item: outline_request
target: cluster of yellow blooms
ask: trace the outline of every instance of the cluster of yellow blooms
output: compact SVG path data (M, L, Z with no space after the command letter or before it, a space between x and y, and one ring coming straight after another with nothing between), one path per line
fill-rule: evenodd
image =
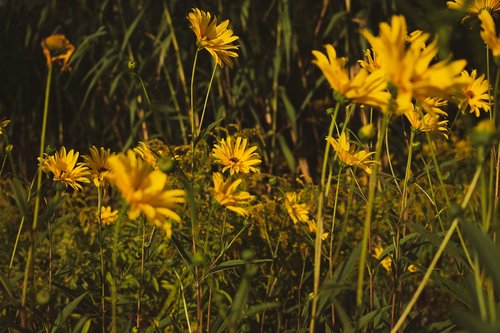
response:
M144 151L151 153L145 144L141 143L139 147L126 153L112 154L110 149L98 148L94 146L90 148L90 155L83 156L84 162L77 162L79 153L71 149L68 153L65 147L61 147L59 151L40 162L43 172L52 173L54 181L60 182L77 190L82 190L82 184L92 181L96 187L105 187L109 184L118 189L124 199L129 206L128 215L130 219L136 219L142 212L150 222L164 230L169 238L172 233L172 226L169 220L180 222L180 216L175 212L185 201L185 191L178 189L169 189L169 182L166 174L154 168L153 160L144 157ZM117 211L112 211L110 207L103 207L101 218L104 224L109 224L118 216ZM143 153L135 153L136 149Z

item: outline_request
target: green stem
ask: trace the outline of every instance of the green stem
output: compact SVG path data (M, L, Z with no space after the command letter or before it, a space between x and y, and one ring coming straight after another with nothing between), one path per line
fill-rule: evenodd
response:
M209 84L207 90L202 111L202 113L198 129L198 133L197 136L199 136L201 131L202 125L204 118L205 113L208 100L209 94L211 90L212 83L214 78L217 67L217 65L218 64L214 63L214 67Z
M364 277L366 260L367 260L368 242L371 226L371 222L375 197L376 188L379 164L375 164L373 168L373 172L370 177L368 200L363 230L363 235L359 266L357 287L356 296L356 302L358 306L362 303ZM387 129L390 117L389 113L384 115L381 129L377 143L375 157L375 161L379 162L381 154L385 133Z
M321 250L323 227L323 215L325 187L326 174L330 149L330 144L327 142L325 146L320 182L319 187L318 208L316 220L316 233L315 242L314 265L314 284L313 299L311 311L310 332L313 333L315 329L315 324L317 313L318 294L320 281L321 267ZM340 103L337 103L332 116L328 132L328 136L332 135L338 113L340 107Z
M105 278L104 259L103 246L102 248L103 243L102 222L102 195L101 186L97 187L98 197L97 210L98 226L98 230L99 234L98 236L100 261L101 285L101 329L103 333L107 332L106 331L105 318Z
M191 177L193 180L194 174L193 176L194 170L194 162L195 150L194 152L195 144L195 125L194 102L194 79L199 49L197 49L195 55L192 68L190 88L190 114L191 132L192 136L191 141L192 154L191 169L191 173L192 173Z
M117 333L117 288L118 274L117 270L118 254L119 250L118 246L119 240L119 236L121 227L121 223L125 213L127 210L127 204L122 204L119 216L114 226L113 240L112 255L112 266L111 293L111 333Z
M136 327L138 332L140 332L141 324L141 305L142 289L142 285L144 281L145 254L145 245L146 235L144 218L141 218L142 233L141 256L140 279L139 283L139 287L137 299Z
M33 259L35 243L35 232L37 227L40 207L40 193L42 185L42 179L43 173L41 168L41 164L43 160L45 143L46 129L48 115L50 91L52 76L52 65L49 65L46 84L43 116L39 152L40 164L37 170L37 177L35 197L35 204L33 216L33 223L30 232L30 242L24 274L21 303L23 307L26 305L27 290L28 284L29 272L33 270Z
M460 219L457 216L453 221L438 249L430 265L426 271L421 281L411 299L405 308L401 316L391 331L391 333L395 333L399 330L423 291L431 275L454 232L458 225ZM462 209L466 208L478 182L482 169L482 164L477 167L477 168L468 190L461 204Z

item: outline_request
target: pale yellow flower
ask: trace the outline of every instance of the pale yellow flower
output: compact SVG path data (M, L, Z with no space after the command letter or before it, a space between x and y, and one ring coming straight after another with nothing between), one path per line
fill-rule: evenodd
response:
M317 227L316 222L312 219L308 221L307 222L309 228L309 232L316 234L317 234ZM328 238L329 234L328 232L323 232L321 236L322 240L326 240Z
M238 179L232 183L230 178L224 181L223 175L217 172L212 175L214 187L214 194L215 198L219 204L236 213L244 217L246 217L249 213L248 209L246 208L250 202L255 198L247 192L243 191L236 192L237 187L242 183L242 179Z
M114 210L109 206L103 206L101 209L101 221L103 225L108 225L113 224L117 220L119 212L118 210ZM98 214L98 212L95 213Z
M93 182L96 187L103 187L106 183L106 178L108 175L110 168L108 161L108 159L111 155L110 148L106 149L102 147L98 148L93 145L89 150L91 155L83 155L84 165L88 167Z
M461 75L468 81L468 85L462 89L462 94L457 97L459 103L458 105L461 110L465 110L468 105L470 109L470 113L474 113L478 118L480 115L480 108L486 112L490 112L490 100L494 97L489 95L489 83L484 74L481 74L478 78L476 70L473 70L470 75L467 71L464 70Z
M346 135L343 131L338 140L330 136L326 137L327 142L331 144L333 148L337 153L340 160L347 165L359 167L369 174L373 173L372 172L370 165L378 163L368 158L375 153L370 153L364 150L356 152L355 147L351 147Z
M259 173L259 170L255 166L261 163L259 155L255 152L258 148L256 146L252 146L247 149L247 139L242 139L241 137L237 137L233 145L232 137L227 137L227 139L222 139L220 144L215 144L213 150L213 156L217 159L218 163L224 165L222 172L229 170L231 175L238 172L245 173L254 172Z
M390 99L390 93L386 90L387 84L382 72L377 71L370 73L367 69L362 68L350 79L346 66L347 59L343 57L338 58L333 44L325 44L326 54L316 50L311 51L315 57L312 63L318 66L334 91L340 100L346 99L354 103L367 105L379 108L385 111Z
M61 147L59 151L42 161L41 168L44 173L53 173L53 180L57 182L61 182L72 187L73 189L78 190L84 189L80 183L90 183L90 180L87 178L90 174L87 167L83 165L83 163L77 163L79 155L79 153L71 150L67 153L65 147Z
M494 57L500 58L500 39L497 35L495 22L494 22L492 17L490 13L486 10L482 10L478 16L481 22L481 31L480 33L481 37L491 50L494 56Z
M306 223L310 221L310 212L308 206L304 203L299 203L300 197L297 193L293 192L285 192L285 206L290 217L295 224L299 222Z
M121 192L122 196L129 205L128 215L130 219L136 219L142 212L150 222L164 230L169 238L172 233L172 226L169 218L179 223L182 218L174 211L180 209L185 201L185 191L178 189L167 189L168 183L166 174L158 170L154 170L151 166L140 158L130 149L126 154L122 154L112 156L108 159L111 170L110 177L114 186Z
M240 37L233 35L233 31L228 28L229 20L225 20L217 26L217 17L212 15L208 12L202 11L196 8L194 8L188 15L187 19L191 22L191 27L197 38L198 45L208 51L212 56L218 65L222 67L225 63L231 68L234 66L231 58L238 57L238 53L234 52L238 49L238 46L230 44Z
M448 8L455 10L464 10L469 13L474 14L478 14L484 9L490 11L500 11L500 0L455 0L453 1L447 1ZM468 18L471 15L467 15L464 19Z
M75 48L64 35L60 34L56 34L49 36L42 41L41 44L43 50L43 54L45 55L48 67L51 68L53 63L57 61L61 61L63 70L68 69L68 63L69 59L74 52Z

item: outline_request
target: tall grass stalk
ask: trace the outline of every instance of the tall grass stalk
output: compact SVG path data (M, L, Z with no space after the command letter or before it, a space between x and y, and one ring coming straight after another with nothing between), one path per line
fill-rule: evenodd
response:
M314 281L313 298L311 310L311 317L309 327L311 333L315 332L315 325L317 313L318 298L321 270L321 253L323 226L323 214L325 195L326 183L325 185L326 178L326 174L330 149L330 144L326 141L323 159L321 175L318 194L318 201L316 221L316 230L314 260ZM328 131L328 136L332 136L336 121L336 119L340 108L340 104L338 101L331 116L331 120Z
M207 104L213 81L217 67L217 63L214 62L214 67L212 73L207 90L205 98L201 116L199 126L197 133L197 140L202 130L202 126L206 109Z
M431 275L435 268L440 258L451 238L455 230L458 226L460 219L459 217L455 217L452 223L440 245L430 264L418 286L415 292L403 311L402 314L390 332L395 333L399 330L423 291L429 280ZM460 206L463 210L466 208L474 192L480 177L483 168L482 163L477 166L473 179L470 184L467 192Z
M40 200L43 174L41 166L44 157L45 145L45 140L49 105L50 91L53 71L52 64L49 64L48 69L46 82L44 106L42 124L42 128L40 140L39 155L39 164L37 171L37 176L35 198L35 204L33 216L33 223L30 232L30 243L27 256L22 289L21 306L26 306L27 291L30 272L34 272L33 262L33 258L35 250L36 238L35 232L37 228L40 206ZM32 275L32 288L33 290L34 277Z
M367 258L369 237L370 233L373 208L375 200L375 196L379 166L378 163L373 166L373 172L370 176L369 190L368 197L368 201L366 209L366 213L363 230L363 235L359 266L356 296L356 303L359 307L362 302L365 266ZM384 113L380 132L378 137L374 161L380 162L382 148L388 125L390 118L390 114Z

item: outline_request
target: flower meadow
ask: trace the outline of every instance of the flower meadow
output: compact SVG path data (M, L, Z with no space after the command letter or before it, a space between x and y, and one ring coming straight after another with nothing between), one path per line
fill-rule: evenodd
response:
M90 4L83 2L0 2L0 71L3 75L0 94L0 230L3 243L0 253L0 332L496 332L500 331L500 250L496 242L500 207L500 139L496 117L500 70L500 0L417 1L364 0L314 3L282 0L267 3L247 0L210 2L133 0Z

